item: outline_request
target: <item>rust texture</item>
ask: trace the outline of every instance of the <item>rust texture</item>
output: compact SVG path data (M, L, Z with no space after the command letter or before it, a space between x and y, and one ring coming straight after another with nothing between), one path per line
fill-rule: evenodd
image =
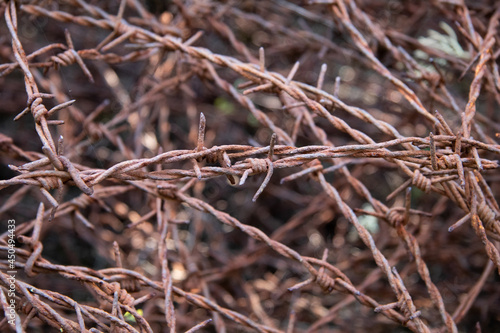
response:
M2 227L0 238L0 330L22 332L227 332L398 332L401 327L413 332L493 331L500 327L500 216L499 197L500 77L498 68L500 7L491 1L375 1L371 0L249 1L141 1L137 0L103 1L1 1L0 80L2 97L0 146L2 165L0 213L2 226L10 219L16 220L16 325L8 323L8 232Z

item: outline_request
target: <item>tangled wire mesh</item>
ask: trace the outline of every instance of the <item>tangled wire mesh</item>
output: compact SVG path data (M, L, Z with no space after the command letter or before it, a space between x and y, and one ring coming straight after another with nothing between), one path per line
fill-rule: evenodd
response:
M240 332L401 332L401 328L416 332L494 331L500 327L500 223L498 157L500 78L498 67L500 7L490 1L438 0L427 2L350 0L270 1L98 1L68 0L60 1L10 1L0 3L3 15L0 75L3 100L0 140L2 170L0 289L1 329L19 332Z

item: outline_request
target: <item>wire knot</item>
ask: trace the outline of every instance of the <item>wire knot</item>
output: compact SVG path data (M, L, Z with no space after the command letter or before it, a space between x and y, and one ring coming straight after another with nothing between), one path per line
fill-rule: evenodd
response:
M100 284L101 287L105 294L112 296L116 296L114 295L117 294L118 302L125 305L129 306L133 306L133 304L135 300L126 290L121 288L120 284L117 282L113 282L111 283L104 283Z
M327 274L323 266L319 271L317 276L315 278L316 283L322 288L324 292L328 293L332 293L335 284L335 280Z
M69 31L65 29L65 35L68 46L67 50L63 52L51 57L50 59L52 62L55 69L57 70L59 65L64 66L68 66L76 63L80 66L82 70L89 80L90 82L94 82L92 75L84 63L79 53L75 50Z
M133 306L135 300L125 289L121 289L119 283L118 286L115 290L115 292L118 292L118 299L122 304L130 306Z
M141 291L141 286L140 282L136 279L129 279L125 280L119 281L122 288L128 292L136 292Z
M432 185L431 180L420 173L420 170L417 169L414 173L412 184L416 186L418 188L422 190L426 193L429 193Z
M54 68L57 70L59 66L60 65L64 66L68 66L73 64L77 62L78 53L73 49L69 49L65 51L54 56L50 58L54 65Z
M241 179L239 185L243 185L248 177L248 176L252 174L265 173L268 168L268 164L267 159L249 158L244 161L250 164L250 168L246 169L243 174Z
M208 154L203 157L208 163L214 164L218 162L222 168L230 168L231 166L231 161L226 151L217 150L212 152ZM232 185L236 184L236 181L233 176L234 175L226 174L226 176L228 180ZM206 148L202 146L201 150L206 150Z
M267 171L268 165L267 161L264 159L251 158L246 160L251 164L251 169L252 173L263 173Z
M388 210L386 214L386 218L392 226L396 226L402 223L404 219L404 215L399 211L393 208L392 208Z
M240 180L239 185L243 185L250 174L254 174L268 172L263 182L251 201L255 202L269 182L274 170L272 160L268 158L262 159L252 158L254 159L250 158L243 161L249 163L251 167L245 170Z
M129 36L135 33L136 31L136 29L120 20L116 25L115 28L116 32L120 35L125 35Z
M440 169L454 169L456 166L456 156L458 155L444 155L440 157L437 162L439 170Z
M209 153L203 157L207 162L211 164L215 164L220 161L221 155L221 151L214 151L210 153ZM201 151L208 149L204 147L203 147Z
M37 97L32 101L30 105L30 109L32 113L35 120L35 122L40 123L41 119L49 112L43 103L43 99L41 97Z

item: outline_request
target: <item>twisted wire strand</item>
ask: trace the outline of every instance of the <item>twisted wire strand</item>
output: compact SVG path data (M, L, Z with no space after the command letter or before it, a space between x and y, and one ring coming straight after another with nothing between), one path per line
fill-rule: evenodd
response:
M16 37L17 21L13 5L7 8L5 15L12 38L17 64L25 73L28 96L28 107L21 114L32 112L46 157L17 169L23 174L6 181L1 181L0 187L22 184L39 186L50 202L58 204L49 194L49 190L62 187L62 181L75 183L85 194L70 202L61 204L56 216L75 213L95 201L85 195L92 195L97 198L106 195L93 187L107 180L125 183L143 191L187 203L196 209L211 213L225 223L239 228L252 237L263 242L285 257L297 260L314 276L310 278L326 291L341 288L360 299L363 304L374 304L343 278L333 279L326 274L324 262L317 271L311 264L304 264L303 257L269 238L258 229L250 229L211 207L183 194L174 185L164 184L164 180L193 178L204 179L220 176L242 176L242 184L248 176L268 172L266 179L270 178L273 168L286 168L304 165L305 169L298 176L308 175L319 180L325 192L335 201L345 217L351 221L388 279L404 316L403 320L389 306L384 312L389 317L408 324L414 331L424 331L428 328L422 323L400 276L390 269L385 258L376 249L367 231L363 229L334 186L326 182L321 161L331 161L346 177L356 192L364 198L394 226L401 226L403 217L396 209L390 209L374 198L363 184L349 173L345 165L336 164L335 158L383 158L398 165L409 178L408 184L413 184L428 194L432 191L449 197L469 215L474 229L485 245L489 256L499 266L498 251L487 237L485 230L498 234L498 207L492 195L482 193L481 187L489 194L487 183L473 186L479 197L473 200L470 195L471 175L464 176L464 167L480 172L484 169L498 169L497 162L479 158L477 148L498 154L500 147L472 139L470 132L475 126L475 102L480 93L488 62L492 57L495 22L491 19L487 34L483 40L469 25L469 32L479 52L477 65L465 115L462 119L462 137L451 135L445 122L436 114L428 113L414 92L392 74L375 56L366 39L354 24L357 17L367 25L377 39L397 57L402 57L390 40L381 36L385 33L351 2L338 1L331 8L352 37L356 46L373 65L378 72L395 86L418 112L445 132L446 136L434 135L432 144L426 139L405 138L393 126L376 118L364 110L347 105L336 96L325 93L319 83L316 88L293 80L297 65L287 77L266 70L262 61L260 66L213 53L209 50L192 46L190 41L183 42L176 36L162 36L131 24L81 0L76 0L77 4L96 18L85 16L76 16L60 11L49 11L37 6L23 5L22 10L37 15L43 15L59 20L113 31L109 42L100 49L107 50L128 39L137 44L155 43L155 48L179 51L202 63L208 74L204 74L256 116L259 122L274 131L282 142L291 147L275 147L277 159L255 157L271 151L272 147L260 148L241 146L233 150L229 147L167 152L149 159L138 159L119 163L106 170L84 170L70 162L69 157L59 155L48 128L51 123L46 118L52 113L44 105L30 69L30 57L25 55L20 42ZM290 135L278 126L248 98L218 76L213 64L229 68L257 85L245 92L270 91L281 90L284 107L294 106L292 114L298 127L307 125L324 146L294 148L296 135ZM418 270L449 331L456 331L455 324L444 308L443 300L430 278L416 239L403 228L397 232L416 259ZM393 143L404 147L404 151L390 151L391 143L377 143L365 133L352 127L345 121L331 112L320 98L373 126L382 132L396 138ZM347 133L360 144L334 148L325 132L316 125L312 115L325 117L335 128ZM94 289L108 301L119 302L130 308L136 301L118 284L97 285L97 280L89 277ZM208 299L200 299L179 289L171 289L204 308L222 313L227 317L260 331L269 330L234 313L230 314ZM34 299L29 299L43 309L45 318L71 331L82 330L82 308L74 306L79 322L68 322ZM37 265L42 264L40 240L28 240L32 249L24 267L28 274L35 274ZM147 166L179 162L194 160L194 170L170 169L149 172L141 170ZM79 53L71 48L52 58L53 62L63 65L77 62ZM247 53L225 27L211 23L229 39L239 53ZM204 158L210 163L219 163L220 167L200 167L196 161ZM447 151L436 160L435 143L441 150L451 148L454 154ZM420 150L420 145L431 145L431 153ZM48 173L40 173L39 168L54 167ZM94 133L114 136L101 128ZM111 61L111 55L99 55L100 59ZM117 61L131 60L131 56L121 58ZM461 183L456 183L456 172ZM38 216L34 224L37 229ZM168 292L162 285L160 290ZM498 17L498 10L493 17Z

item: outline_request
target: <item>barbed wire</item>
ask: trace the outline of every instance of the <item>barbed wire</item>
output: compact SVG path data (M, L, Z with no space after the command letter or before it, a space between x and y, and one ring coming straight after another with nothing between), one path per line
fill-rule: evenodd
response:
M489 8L474 21L465 3L431 3L444 17L453 19L470 56L470 60L427 45L370 13L377 6L353 1L310 1L308 6L285 1L244 6L236 3L175 1L156 15L136 0L121 0L118 9L111 4L91 4L81 0L69 0L56 7L48 3L10 1L2 6L10 42L8 61L0 66L1 78L20 70L23 74L27 99L14 121L23 121L31 113L42 151L27 151L15 135L0 134L0 150L12 161L8 168L16 174L0 181L0 190L9 191L20 186L0 207L0 214L10 214L30 195L39 202L36 215L15 226L18 242L16 267L26 275L15 281L16 324L11 328L27 332L36 318L55 329L71 332L123 331L152 333L157 327L194 332L212 324L218 332L244 327L259 332L314 331L333 322L345 328L336 318L340 307L356 302L415 332L458 331L457 325L466 317L495 266L500 275L500 210L495 186L500 146L495 140L499 126L494 114L485 114L480 97L484 94L497 104L500 82L496 63L499 8ZM467 274L467 289L456 305L445 297L446 288L433 277L432 252L440 241L450 241L452 255L467 263L467 253L482 251L483 275ZM392 97L395 111L378 106L361 107L365 92L357 99L340 92L349 85L339 77L331 85L327 72L343 56L346 70L354 71L345 59L360 63ZM53 264L44 255L50 230L74 233L91 244L106 263L106 268ZM63 42L44 45L21 38L26 16L67 23ZM277 39L258 49L242 39L279 37L307 49L299 61L281 66L272 58L285 52ZM69 70L77 64L87 82L82 91L100 98L84 106L61 82L61 66ZM52 274L69 285L77 280L93 301L85 303L54 288L39 286L36 279ZM134 74L138 83L134 91L128 91L113 64L125 65L141 61L147 63L143 72ZM395 177L388 192L370 183L366 174L371 167ZM9 275L1 272L0 302L5 313L0 326L7 327ZM451 82L472 70L468 96L462 99ZM198 96L213 99L203 88L223 97L221 106L197 105ZM329 223L335 224L330 246L319 230ZM207 194L220 178L228 179L220 194ZM231 197L237 192L246 193L258 177L260 184L251 196ZM471 239L476 234L470 251L450 238ZM237 126L225 128L215 112L221 112ZM433 59L419 59L416 50L448 62L441 66ZM235 274L260 265L272 266L235 278ZM472 228L455 236L445 236L468 222ZM7 232L1 235L0 253L8 253ZM103 92L91 91L92 86L105 87L113 97L102 99ZM316 72L319 61L323 61L318 75L304 79L301 71ZM241 128L253 127L262 147ZM412 209L412 197L423 196L420 209ZM371 87L364 74L357 74L361 88ZM376 219L379 234L365 220L366 215ZM433 254L443 267L448 265L445 254ZM92 150L92 161L80 156L84 150ZM275 199L294 205L286 211ZM257 221L245 224L244 212ZM144 208L140 214L134 210L138 200ZM245 110L251 118L236 119ZM275 227L276 220L284 218L284 226ZM273 303L274 315L263 309ZM297 27L286 15L299 18ZM98 37L81 37L99 30ZM131 222L122 229L120 218ZM214 39L228 47L221 51ZM208 216L223 224L215 227ZM330 33L343 37L333 42ZM8 267L8 260L0 259L1 266ZM296 212L287 222L288 210ZM438 219L446 209L449 216ZM413 275L424 283L418 286Z

